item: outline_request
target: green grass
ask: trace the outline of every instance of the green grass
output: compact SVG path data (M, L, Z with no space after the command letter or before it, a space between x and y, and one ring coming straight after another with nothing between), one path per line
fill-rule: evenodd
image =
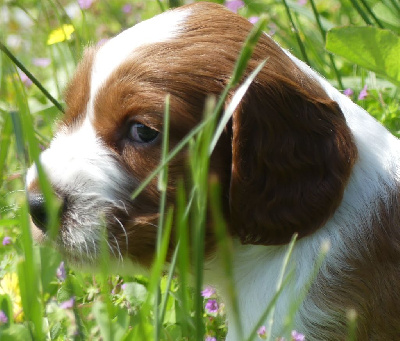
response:
M0 1L0 134L0 240L10 236L11 244L0 247L0 309L8 316L8 322L0 324L0 340L69 340L143 340L204 340L205 334L222 340L227 330L222 305L218 313L209 313L204 308L206 300L199 294L203 287L202 271L204 260L204 229L207 200L213 201L213 218L218 222L216 232L220 252L223 256L226 276L231 279L231 251L224 222L218 209L218 184L209 181L207 172L209 157L224 124L230 117L256 72L240 86L219 123L214 120L220 110L230 87L236 87L261 29L273 34L275 39L301 59L305 60L333 84L343 90L350 87L354 92L352 99L365 108L391 130L395 135L400 136L399 106L400 102L396 70L384 68L364 68L345 50L335 51L336 55L328 53L324 43L331 44L326 34L333 28L349 25L361 27L369 23L381 34L382 27L399 37L400 24L386 15L388 11L400 15L398 4L392 0L379 1L354 0L320 1L310 0L305 6L293 1L264 0L248 1L238 12L245 16L262 16L245 45L227 89L218 99L210 99L203 122L197 127L171 152L167 153L168 119L168 97L166 103L164 154L160 165L151 176L159 175L160 203L160 232L157 243L158 255L149 276L109 276L106 270L109 259L105 257L101 266L104 270L96 275L66 268L67 278L58 278L56 274L62 258L52 247L34 245L30 234L24 183L25 172L31 163L37 162L40 148L47 146L53 134L56 120L62 116L58 102L62 104L62 90L72 74L85 46L114 35L123 29L158 13L169 6L175 6L184 1L131 1L132 10L129 14L122 11L125 1L95 1L90 9L80 10L74 1L62 0L23 0L19 1ZM165 206L166 181L168 174L168 162L185 146L189 146L191 153L192 190L187 193L180 185L174 210ZM39 179L46 198L52 231L57 232L56 201L38 162ZM180 237L168 271L164 266L173 217ZM68 27L62 25L72 25L74 32L70 39L49 45L48 40L54 30L68 31ZM17 65L35 78L39 86L23 83L16 69ZM37 57L48 58L51 62L47 67L36 66L32 59ZM277 298L289 275L282 266L281 286L276 288ZM368 97L358 101L358 95L364 85L368 85ZM273 300L264 313L266 317L274 308ZM229 288L229 297L236 298L234 285ZM71 308L63 308L62 303L73 299Z

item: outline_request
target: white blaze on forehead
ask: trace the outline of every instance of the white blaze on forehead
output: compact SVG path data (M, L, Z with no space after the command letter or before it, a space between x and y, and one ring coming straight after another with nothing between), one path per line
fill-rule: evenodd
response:
M190 10L179 10L169 11L142 22L124 31L104 44L98 51L94 63L91 78L91 103L98 90L106 81L113 71L117 69L135 49L143 45L167 41L177 36L180 28L182 24L190 13Z
M105 199L111 201L115 199L115 195L119 188L125 185L125 176L119 169L109 150L96 135L95 131L87 117L83 122L82 126L73 131L61 130L52 141L49 148L40 155L40 161L49 179L54 187L65 193L78 193L84 191ZM37 171L35 165L29 169L27 176L27 185L29 186L37 177Z

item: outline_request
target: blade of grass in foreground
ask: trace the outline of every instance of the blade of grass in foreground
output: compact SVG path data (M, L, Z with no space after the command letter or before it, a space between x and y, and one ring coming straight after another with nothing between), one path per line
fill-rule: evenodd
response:
M40 288L41 287L40 280L39 258L33 246L27 203L23 202L21 209L20 224L21 232L21 240L24 256L23 260L18 265L18 274L21 297L24 312L26 320L32 322L33 327L31 332L35 339L41 340L44 337L43 326L42 296ZM16 96L16 105L19 111L12 114L15 137L21 153L22 153L20 160L23 164L24 169L26 167L25 160L24 147L27 141L29 146L29 138L26 142L24 137L27 137L26 126L25 126L27 118L30 118L28 106L24 89L19 81L15 79L13 83ZM28 129L33 126L28 124ZM33 135L33 127L30 136Z
M28 104L26 95L20 79L18 81L14 81L13 84L14 85L17 102L18 110L13 117L14 119L14 127L19 129L15 131L17 142L21 140L20 144L27 147L30 156L36 166L40 189L43 195L47 218L47 229L49 232L50 239L53 240L58 233L58 215L60 203L55 195L42 166L39 159L40 151L36 137L32 118ZM24 164L24 168L26 168L27 164ZM22 147L24 151L26 149Z
M179 287L177 295L179 300L177 308L177 320L182 322L182 335L189 337L194 334L194 325L192 321L189 305L190 298L188 292L188 279L190 272L190 264L188 255L190 254L188 224L188 213L190 210L191 202L187 203L184 187L181 180L178 184L177 197L176 196L177 205L176 213L177 235L177 244L179 243L178 261Z
M262 315L260 317L258 321L254 326L252 331L247 338L248 341L252 340L256 337L258 328L263 324L268 316L267 326L266 327L267 341L271 340L271 333L273 325L273 317L276 303L282 292L285 287L289 281L293 274L291 273L288 274L284 280L284 277L293 249L295 243L297 238L297 234L294 234L285 255L282 265L281 271L279 276L277 280L276 290L275 294Z
M20 227L22 232L21 239L24 255L23 259L17 265L21 299L26 322L32 322L31 334L35 340L40 340L44 339L43 322L43 307L42 296L40 286L38 255L33 247L33 242L30 230L30 226L27 207L26 203L22 203L21 210Z
M224 219L222 215L221 197L221 189L218 179L214 178L210 180L210 201L212 213L214 228L216 236L218 252L220 253L223 264L228 285L227 288L228 292L227 293L229 298L232 303L234 315L234 319L233 323L239 335L238 339L243 341L244 337L242 324L239 315L239 308L236 289L234 284L233 263L232 257L233 253L231 238L229 237Z
M278 293L283 287L282 282L283 284L283 279L294 247L294 245L297 239L297 234L294 234L291 241L289 245L282 265L281 272L278 278L276 288L276 293ZM268 321L267 326L267 341L271 340L272 329L273 325L275 306L276 305L273 305L270 312Z
M3 127L0 133L1 138L0 143L0 189L2 186L4 175L3 173L5 168L5 164L7 157L9 149L11 136L12 132L12 124L10 115L7 114L2 111L0 111L2 113L4 113L5 117L4 124L3 122Z
M9 59L23 72L27 75L27 76L39 89L61 112L64 112L64 110L60 103L55 99L29 71L11 52L4 44L0 42L0 50L5 54L6 54Z
M194 306L195 340L202 340L204 336L203 305L203 299L200 294L203 287L203 274L205 243L205 235L207 208L208 185L209 153L209 148L215 127L217 115L214 115L215 103L215 99L211 97L207 101L205 105L205 118L212 117L208 124L190 145L190 162L194 193L193 209L191 211L191 221L190 221L192 236L192 242L194 283Z
M160 192L160 202L159 215L157 235L157 254L159 253L162 245L163 229L164 221L165 217L166 201L168 182L168 163L161 170L159 175L158 184L158 189ZM162 147L161 164L165 163L169 147L169 133L170 97L168 94L165 100L164 121L163 136ZM154 307L156 320L155 329L155 339L158 340L161 334L162 319L163 313L159 313L160 299L161 301L159 286L160 280L158 284L158 289L155 294L155 300ZM168 297L167 293L165 297Z
M143 190L159 173L165 166L165 164L171 161L192 139L196 135L207 125L209 120L213 119L214 115L218 115L221 111L229 93L237 84L242 78L257 42L263 31L267 19L263 16L261 16L260 20L255 24L252 30L249 34L245 42L235 65L231 80L225 88L220 97L216 106L213 114L206 118L183 138L180 143L175 146L170 152L166 158L164 163L161 163L138 187L131 196L132 199L136 198Z

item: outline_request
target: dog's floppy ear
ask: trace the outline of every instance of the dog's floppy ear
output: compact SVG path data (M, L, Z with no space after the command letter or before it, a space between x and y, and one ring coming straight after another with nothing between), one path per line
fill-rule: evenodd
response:
M239 236L242 243L251 244L273 245L287 243L295 232L300 238L310 234L323 225L339 205L353 165L357 156L357 150L343 114L336 102L329 99L318 83L309 79L300 82L269 70L267 66L250 88L232 119L232 170L230 190L231 229L233 234Z

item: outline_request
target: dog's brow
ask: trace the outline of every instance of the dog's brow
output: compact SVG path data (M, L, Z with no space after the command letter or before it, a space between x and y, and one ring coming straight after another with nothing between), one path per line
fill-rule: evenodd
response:
M91 80L89 115L93 115L93 102L99 89L107 80L114 70L118 68L129 56L133 51L141 46L159 42L167 41L177 35L182 24L190 13L190 10L179 10L175 11L167 12L153 18L142 22L128 29L112 39L102 46L96 56L92 71Z

